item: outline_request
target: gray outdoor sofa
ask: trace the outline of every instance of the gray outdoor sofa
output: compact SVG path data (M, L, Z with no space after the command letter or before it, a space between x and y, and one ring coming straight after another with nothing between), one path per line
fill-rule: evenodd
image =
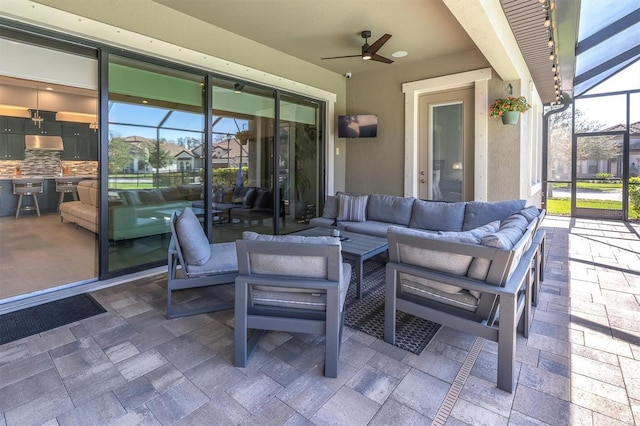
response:
M498 361L497 384L500 389L512 392L516 334L518 329L527 337L533 305L537 304L544 259L545 231L539 228L546 212L533 206L525 207L525 200L510 200L495 202L461 202L453 203L426 201L413 198L376 194L340 194L328 198L322 217L312 219L310 226L334 226L350 231L388 238L389 248L385 296L385 340L393 344L395 337L395 319L397 309L498 343Z

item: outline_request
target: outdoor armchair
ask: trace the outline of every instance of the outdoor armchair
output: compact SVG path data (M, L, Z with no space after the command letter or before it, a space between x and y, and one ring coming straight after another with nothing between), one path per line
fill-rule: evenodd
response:
M236 251L234 242L210 244L198 219L188 206L178 217L174 211L170 220L171 236L168 252L167 319L229 309L233 308L233 300L214 301L203 305L199 303L189 306L189 302L179 305L172 303L172 292L192 288L233 283L238 273Z
M246 367L249 353L253 350L261 335L267 330L300 333L325 334L325 376L335 378L338 374L339 351L344 312L343 308L351 275L351 265L342 262L341 245L337 237L274 236L245 232L244 239L236 242L239 274L235 281L235 367ZM251 337L248 330L253 330Z

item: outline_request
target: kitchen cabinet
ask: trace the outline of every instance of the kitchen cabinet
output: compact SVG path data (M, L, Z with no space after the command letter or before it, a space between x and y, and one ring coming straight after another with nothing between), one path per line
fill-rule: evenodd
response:
M86 137L63 137L64 149L62 156L62 160L90 160L97 161L97 136L90 135Z
M0 133L0 160L23 160L25 157L25 141L24 134L10 133Z
M24 133L24 125L25 119L23 118L10 117L4 116L0 116L0 133Z
M40 127L31 120L26 118L24 132L27 134L39 134L51 136L62 136L62 122L57 121L50 119L45 119L41 123Z
M92 160L96 161L98 156L97 151L98 150L97 143L98 138L96 132L89 128L88 124L84 123L80 123L64 122L62 128L62 134L64 145L64 150L62 156L63 160Z
M14 215L17 206L17 202L18 196L13 194L13 185L12 180L0 180L0 216L7 216Z
M89 124L84 123L66 122L62 122L62 134L63 138L68 137L89 137L91 130L88 125Z

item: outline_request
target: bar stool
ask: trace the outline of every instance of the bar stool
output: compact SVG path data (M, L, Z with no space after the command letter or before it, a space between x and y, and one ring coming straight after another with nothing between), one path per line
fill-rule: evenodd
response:
M13 180L13 193L19 196L16 212L16 219L18 219L21 210L26 211L35 209L39 217L40 213L37 195L38 194L43 192L43 178L21 178ZM33 196L34 201L34 205L22 206L22 201L24 195L29 196L29 195Z
M60 211L60 205L64 202L65 194L71 194L74 201L78 201L78 196L77 187L78 183L82 178L67 177L55 178L56 186L56 192L60 193L59 197L58 208L57 210Z

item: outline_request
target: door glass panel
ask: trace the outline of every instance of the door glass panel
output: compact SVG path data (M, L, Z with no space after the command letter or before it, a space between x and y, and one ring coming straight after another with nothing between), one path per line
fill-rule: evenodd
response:
M549 214L560 215L571 215L571 201L572 157L572 127L573 107L571 105L565 110L549 116L547 160L547 181L544 206Z
M200 154L204 140L204 114L202 90L203 77L111 55L109 64L108 219L107 227L109 243L108 268L110 272L165 262L170 232L169 222L172 213L190 206L201 218L204 213L202 198L202 166Z
M432 121L431 125L432 133L432 161L431 165L432 173L432 200L462 201L464 184L463 137L463 103L454 103L452 104L433 106L431 110Z
M242 237L242 232L248 230L270 234L274 233L274 163L273 159L274 141L275 104L273 91L255 87L246 84L215 78L213 85L212 157L211 162L213 169L213 199L212 208L214 241L234 241Z
M577 152L575 194L575 207L582 210L580 214L586 215L595 214L605 217L618 218L622 213L622 179L624 175L623 149L624 139L623 134L616 135L578 136L576 146ZM598 210L590 212L584 210Z
M280 118L279 151L278 159L280 192L282 200L281 205L286 222L286 228L281 232L290 232L301 227L306 227L310 219L319 215L319 199L321 179L320 171L322 142L319 127L319 104L287 96L282 96L280 104Z

